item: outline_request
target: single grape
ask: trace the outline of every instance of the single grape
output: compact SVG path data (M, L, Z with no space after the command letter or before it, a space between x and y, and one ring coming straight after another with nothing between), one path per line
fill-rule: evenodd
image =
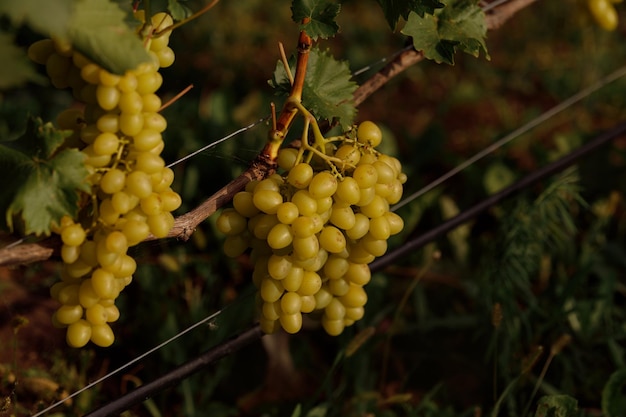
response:
M269 245L272 249L280 249L285 248L291 244L293 240L293 233L290 226L282 223L278 223L271 229L267 236L267 241Z
M63 229L61 233L61 238L62 242L66 245L73 246L79 246L85 241L86 235L85 231L80 224L76 223L68 226Z
M79 305L63 305L58 308L55 314L55 317L58 322L65 325L69 325L76 322L82 318L83 314L83 308Z
M362 286L356 285L350 285L349 289L345 295L339 297L339 301L347 308L355 308L362 307L366 304L367 300L367 295L365 291Z
M343 331L345 326L343 319L338 319L336 320L328 319L325 315L322 319L322 325L324 329L328 334L332 336L336 336L340 335Z
M68 326L66 336L66 340L69 346L77 348L85 346L89 341L91 337L92 327L85 319L81 319L73 323Z
M302 304L301 296L294 292L287 292L282 295L280 302L281 310L284 314L293 314L300 313Z
M309 164L305 163L301 163L294 166L289 172L287 176L287 180L290 184L296 188L301 189L308 187L313 177L313 168Z
M91 329L91 333L90 340L95 344L101 347L108 347L112 345L114 341L114 336L113 332L111 328L108 324L104 323L99 325L93 325Z
M374 123L370 121L364 121L358 126L357 133L357 139L360 143L367 144L373 147L377 146L381 143L382 139L382 133L379 127Z
M282 327L287 333L294 334L301 330L302 324L302 314L299 312L292 314L282 314L279 319Z
M302 284L304 277L304 269L300 267L296 266L292 266L292 267L287 274L284 279L280 280L285 290L294 292L299 290Z
M295 204L298 209L299 213L303 216L312 216L317 213L317 200L306 190L299 190L292 196L291 201Z
M362 286L367 284L371 279L371 272L367 264L360 264L351 262L345 275L345 278L349 280L353 284Z
M344 234L340 230L333 226L325 226L319 236L319 243L322 248L331 253L338 253L342 251L346 248L346 240Z
M310 271L304 271L302 283L297 291L298 294L302 296L315 295L320 289L322 285L322 281L320 276L316 272Z
M311 197L317 200L323 198L332 196L336 192L338 185L337 179L331 172L327 171L321 171L323 172L316 173L311 180L308 186L308 190Z

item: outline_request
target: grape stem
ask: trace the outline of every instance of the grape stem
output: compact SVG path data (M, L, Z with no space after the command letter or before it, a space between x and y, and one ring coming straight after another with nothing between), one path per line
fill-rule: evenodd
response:
M292 123L299 110L304 107L301 106L302 94L308 61L309 55L312 45L312 40L303 29L299 35L297 47L298 51L295 76L293 77L291 90L289 96L285 102L276 121L276 126L269 131L268 141L261 153L267 156L270 160L274 161ZM309 22L311 18L304 18L302 23L305 24ZM290 73L286 68L288 74Z

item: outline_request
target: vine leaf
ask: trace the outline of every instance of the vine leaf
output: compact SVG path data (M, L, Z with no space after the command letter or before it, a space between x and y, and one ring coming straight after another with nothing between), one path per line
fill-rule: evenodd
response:
M444 7L444 4L437 0L377 0L382 9L386 19L392 29L394 31L401 16L406 20L407 20L411 11L422 17L426 14L433 14L435 10Z
M168 0L168 6L167 8L171 15L173 19L177 21L182 20L188 17L193 14L190 8L181 1L179 0Z
M36 82L43 85L45 78L38 74L22 48L17 47L13 43L13 36L5 33L0 33L0 62L4 62L0 67L0 90L21 85L30 82Z
M340 4L327 0L294 0L292 6L292 18L296 23L300 24L300 30L305 30L308 36L314 39L321 38L325 39L333 36L338 32L339 27L335 20L340 10ZM302 20L306 18L311 19L306 23L302 24Z
M11 19L16 27L25 23L29 24L33 29L47 36L61 36L65 35L67 26L71 17L74 0L41 1L39 0L22 0L18 1L4 1L0 2L0 15L6 15Z
M75 149L61 149L62 142L72 133L68 131L59 131L50 123L45 123L39 118L30 118L25 133L15 141L0 143L0 164L6 171L0 178L0 189L4 190L0 196L0 208L5 213L4 224L11 232L23 226L23 233L28 234L33 233L38 235L50 233L50 226L54 223L58 224L61 217L66 214L75 217L78 210L79 191L89 192L90 188L85 180L89 174L84 165L85 154Z
M351 80L352 76L348 64L334 59L329 52L313 48L310 52L307 71L303 89L303 105L319 119L331 120L337 119L345 131L352 123L356 114L356 108L353 102L353 94L357 87L356 83ZM277 94L287 96L291 88L290 83L282 63L278 61L273 80L269 81L270 85L277 89ZM289 61L292 73L295 73L296 58L292 57Z
M473 0L444 0L446 4L444 8L438 11L433 15L425 15L421 18L417 13L411 12L402 33L412 37L415 49L424 52L425 57L440 63L454 64L454 53L459 49L476 57L483 51L489 60L485 39L487 28L483 11Z
M548 395L540 398L536 410L535 417L574 417L578 415L578 409L577 400L567 395Z
M122 74L126 71L135 68L142 63L150 61L150 57L133 28L128 25L125 20L127 15L117 4L108 0L81 0L75 2L75 9L67 30L68 37L73 46L82 53L111 72L117 74Z
M609 378L603 389L601 405L603 414L608 417L616 417L622 414L625 406L626 406L626 399L623 394L626 383L626 368L621 368L614 372Z

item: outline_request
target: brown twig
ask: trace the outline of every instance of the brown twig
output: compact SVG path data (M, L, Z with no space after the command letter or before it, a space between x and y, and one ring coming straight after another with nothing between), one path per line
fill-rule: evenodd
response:
M184 240L188 239L199 224L232 199L235 193L243 189L250 180L263 178L271 172L274 167L267 153L266 148L255 160L249 169L233 181L222 188L200 205L189 212L176 218L174 226L168 237L180 238ZM54 255L58 255L61 245L60 240L55 236L36 243L21 244L10 248L0 248L0 266L27 264L48 259ZM409 50L399 55L385 67L359 87L354 93L354 105L358 106L392 78L423 59L423 53L413 50ZM491 30L497 29L517 12L538 0L511 0L503 5L493 9L487 14L487 27ZM286 133L285 127L289 127L298 110L288 105L289 99L278 117L277 131ZM306 38L300 37L298 45L300 50L306 50ZM299 54L299 60L308 59L308 53ZM295 77L294 86L298 83L298 70ZM304 80L304 74L301 74L302 84Z

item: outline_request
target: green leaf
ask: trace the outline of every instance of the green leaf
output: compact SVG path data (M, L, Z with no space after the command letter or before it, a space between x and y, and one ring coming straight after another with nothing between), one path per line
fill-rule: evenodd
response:
M150 56L144 47L142 42L135 32L135 28L128 25L126 21L127 14L115 3L109 0L76 0L75 5L75 11L69 24L68 30L69 40L76 49L109 71L116 74L122 74L126 71L134 69L142 63L150 61Z
M14 45L12 36L5 33L0 33L0 61L2 64L0 67L0 90L19 86L28 82L45 83L45 78L38 74L23 49Z
M89 192L90 188L85 180L88 172L84 165L85 154L75 149L60 149L64 141L72 132L58 130L49 123L43 123L41 119L30 118L26 131L23 136L12 142L4 142L0 147L0 165L4 171L0 176L0 187L3 191L0 195L0 208L5 212L4 224L11 231L23 226L23 233L28 234L33 233L38 235L50 233L50 224L57 223L63 215L75 216L78 210L79 191Z
M292 6L292 18L296 23L300 24L300 30L305 30L308 36L314 39L320 37L324 39L334 36L338 32L339 27L335 20L340 10L340 4L327 0L294 0ZM309 17L310 21L302 25L302 20Z
M446 7L432 15L425 15L421 18L418 14L411 12L406 25L401 32L413 38L413 44L416 50L423 51L426 58L431 59L439 63L454 64L454 53L459 49L476 57L483 51L489 59L485 42L487 28L483 11L473 0L445 0Z
M407 20L411 11L423 17L425 13L432 15L435 11L437 9L444 7L444 4L437 0L377 0L383 10L384 15L392 30L394 31L401 16L402 17Z
M168 0L168 10L174 20L177 21L182 20L190 16L192 12L190 8L183 4L178 0Z
M356 114L356 109L353 103L353 94L357 87L356 83L351 80L352 76L347 63L335 60L329 53L313 48L310 52L303 91L303 105L319 119L331 120L336 118L345 130L352 124ZM270 84L277 89L278 94L288 95L291 88L286 72L281 62L279 61ZM291 72L295 74L295 65L296 61L294 56L290 61Z
M0 15L8 15L16 27L25 23L29 24L35 31L47 36L65 36L67 27L71 16L74 0L58 0L52 1L30 0L21 0L17 1L0 1Z
M574 417L578 415L578 409L577 400L567 395L548 395L542 397L539 399L536 412L534 417Z
M615 417L622 416L626 407L626 398L624 395L624 390L626 387L626 368L622 368L614 372L610 377L603 389L602 394L602 400L601 405L603 414L607 417Z

